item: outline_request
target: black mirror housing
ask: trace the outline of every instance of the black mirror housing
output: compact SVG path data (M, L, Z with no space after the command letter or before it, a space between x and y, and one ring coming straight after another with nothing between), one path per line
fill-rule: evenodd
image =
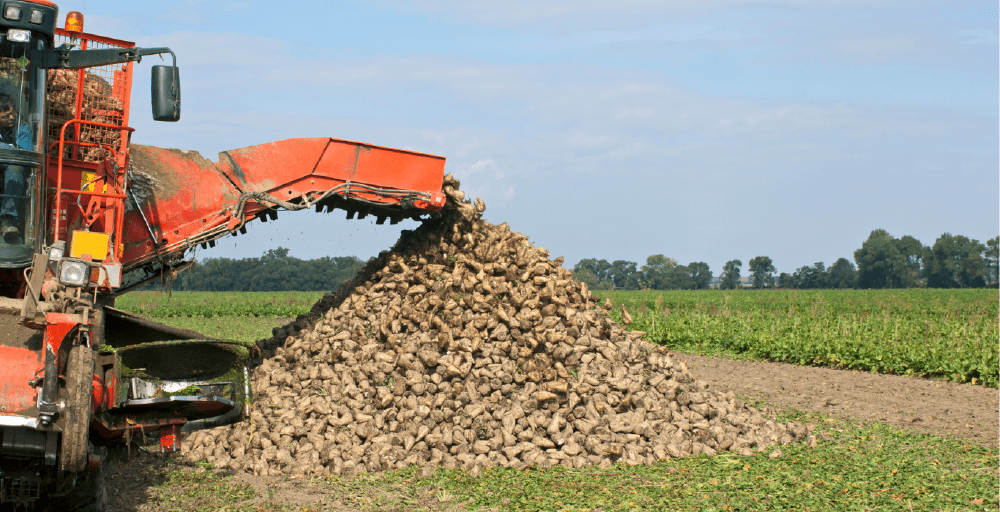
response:
M179 70L176 66L152 65L151 89L153 120L158 121L175 122L180 119L180 109L181 103Z

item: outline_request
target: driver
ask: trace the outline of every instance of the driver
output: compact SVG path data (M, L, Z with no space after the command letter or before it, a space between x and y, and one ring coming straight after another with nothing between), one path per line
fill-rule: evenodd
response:
M25 167L16 165L6 165L4 170L2 202L0 202L0 235L6 244L21 244L21 236L18 220L21 202L25 192ZM7 93L0 93L0 148L16 148L29 150L33 149L30 127L24 123L18 123L18 113L12 98Z

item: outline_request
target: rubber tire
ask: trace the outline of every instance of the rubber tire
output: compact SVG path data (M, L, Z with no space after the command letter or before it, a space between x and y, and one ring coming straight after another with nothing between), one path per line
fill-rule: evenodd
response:
M75 486L67 495L53 499L44 505L35 509L47 512L105 512L108 506L108 498L104 480L102 467L95 469L88 469L77 474L77 481Z
M66 375L67 389L67 401L66 420L62 440L62 448L60 452L61 468L68 473L76 473L84 470L88 462L88 442L92 411L92 381L95 364L95 356L93 350L83 345L79 345L72 348L69 355Z

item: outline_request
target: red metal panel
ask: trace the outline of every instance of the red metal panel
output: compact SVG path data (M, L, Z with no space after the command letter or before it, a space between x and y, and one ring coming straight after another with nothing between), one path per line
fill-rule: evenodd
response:
M197 152L153 147L133 144L130 148L133 180L130 187L139 202L146 220L136 211L126 212L124 223L124 249L123 262L135 261L154 251L149 229L152 229L159 242L166 239L168 244L184 240L193 234L216 226L225 222L224 210L236 203L239 193L220 173L212 162L204 158Z
M24 348L18 347L0 346L0 400L0 414L7 414L14 413L28 409L36 405L38 391L27 383L34 379L36 373L41 371L43 364L40 353Z
M442 189L445 161L443 157L332 138L298 138L244 148L228 152L241 169L244 182L253 190L268 190L291 183L308 175L332 178L344 182L349 181L382 187L425 192L438 192Z
M104 393L105 389L101 379L97 374L92 374L92 389L91 393L92 403L91 409L95 414L104 401Z
M442 157L335 139L331 139L328 147L314 173L321 176L326 176L346 181L354 181L384 187L431 192L441 191L446 160Z
M326 147L328 138L303 138L285 140L232 150L227 152L237 166L229 165L224 155L220 155L220 168L235 184L245 191L269 191L289 184L310 174L316 166Z
M46 313L46 324L44 336L45 342L50 346L52 351L58 354L63 341L70 330L79 324L80 317L78 315L58 313Z

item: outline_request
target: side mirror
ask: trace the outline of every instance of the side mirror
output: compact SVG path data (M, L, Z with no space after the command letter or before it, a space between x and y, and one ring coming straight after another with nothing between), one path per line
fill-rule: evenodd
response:
M176 66L152 65L151 89L153 120L160 121L175 122L180 119L180 109L181 103L179 70Z

